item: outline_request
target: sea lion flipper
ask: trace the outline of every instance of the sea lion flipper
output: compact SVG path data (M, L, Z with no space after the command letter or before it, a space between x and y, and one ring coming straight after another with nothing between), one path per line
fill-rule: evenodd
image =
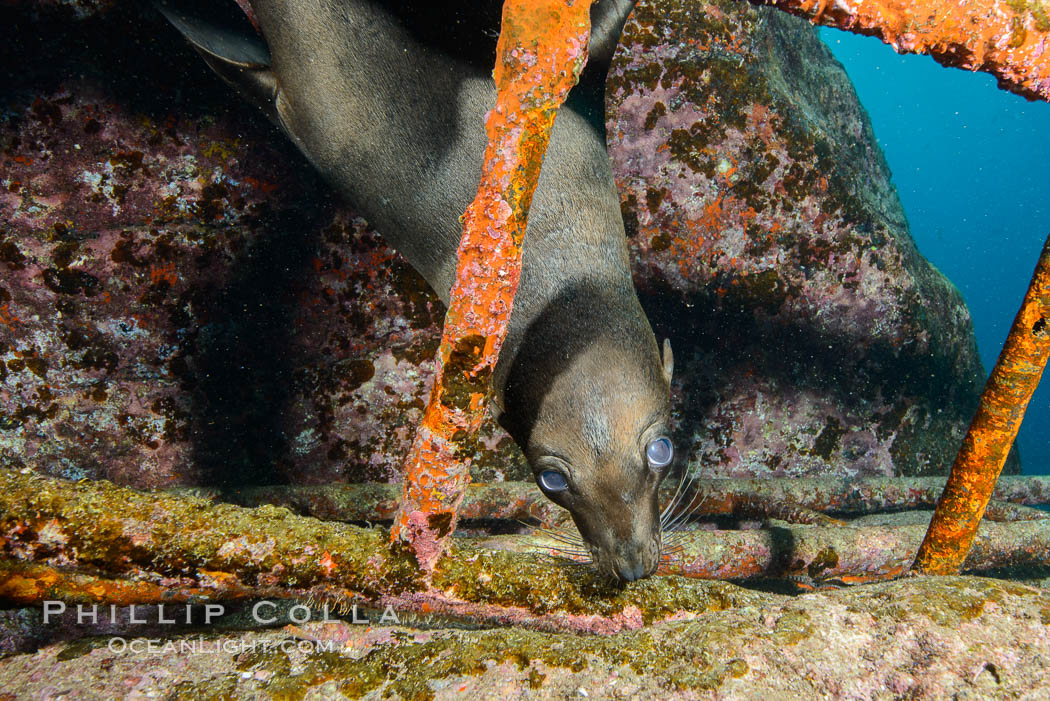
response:
M591 33L589 45L589 61L608 66L611 62L623 28L631 11L637 0L600 0L591 7Z
M191 44L202 56L207 64L225 81L234 87L268 115L273 121L280 123L274 104L277 82L270 68L270 52L264 40L255 32L248 19L234 3L215 0L196 2L189 0L154 0L154 6Z

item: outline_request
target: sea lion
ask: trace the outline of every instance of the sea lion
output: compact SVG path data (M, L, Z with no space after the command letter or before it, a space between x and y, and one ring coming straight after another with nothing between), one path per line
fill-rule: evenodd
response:
M652 574L659 564L662 540L657 488L671 467L674 450L669 435L672 352L665 340L662 356L632 284L624 227L599 121L579 99L566 105L558 115L532 204L524 246L523 271L506 340L492 381L493 407L499 421L523 449L543 494L568 509L599 572L627 582ZM425 278L446 304L454 277L461 226L459 218L475 195L485 147L484 114L496 103L490 58L487 69L434 48L393 9L400 4L357 0L251 0L256 33L233 3L163 1L157 6L217 73L276 121L309 160ZM607 63L632 2L612 0L595 5L592 50L595 66Z

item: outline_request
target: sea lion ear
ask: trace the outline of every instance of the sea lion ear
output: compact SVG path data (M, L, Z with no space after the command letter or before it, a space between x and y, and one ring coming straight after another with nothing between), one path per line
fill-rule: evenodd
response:
M674 367L674 360L670 340L669 338L665 338L663 342L662 353L662 362L664 375L669 385L672 379Z
M154 0L154 6L191 44L202 56L207 64L226 82L234 87L279 124L275 107L276 79L270 69L271 57L266 43L254 30L249 20L234 3L217 0L206 2L194 2L190 0Z

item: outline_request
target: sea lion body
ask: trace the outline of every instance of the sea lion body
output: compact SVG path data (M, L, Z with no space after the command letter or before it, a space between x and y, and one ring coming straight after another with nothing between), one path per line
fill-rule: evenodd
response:
M665 345L663 359L633 287L619 203L601 133L578 111L563 107L556 120L532 204L524 245L523 271L506 340L493 379L493 401L500 420L523 449L545 494L570 511L600 571L630 581L655 572L661 545L657 488L669 466L647 458L647 446L669 433L670 348ZM495 87L487 72L422 43L382 4L362 1L298 0L253 0L252 11L266 45L211 24L173 0L159 6L219 74L275 119L316 168L419 271L447 304L454 277L461 215L476 193L485 146L484 115L495 103ZM596 24L617 35L623 18L598 15ZM603 7L625 15L631 4L610 2ZM612 52L607 38L593 43L596 54Z

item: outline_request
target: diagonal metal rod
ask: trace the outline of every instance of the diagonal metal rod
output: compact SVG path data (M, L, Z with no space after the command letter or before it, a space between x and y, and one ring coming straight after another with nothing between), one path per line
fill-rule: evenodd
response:
M980 404L956 459L928 530L911 569L922 574L956 574L966 558L1009 451L1015 439L1029 402L1037 386L1050 354L1050 237L1040 255L1033 278L1002 350L982 393Z
M577 81L587 56L590 0L505 0L493 77L497 88L496 106L486 114L487 147L476 197L463 216L464 231L457 254L457 268L438 352L437 370L428 405L404 464L402 498L389 535L395 548L412 556L423 571L430 573L447 547L470 476L469 467L461 458L463 442L478 430L490 398L489 382L504 342L522 267L522 248L530 205L557 111Z

